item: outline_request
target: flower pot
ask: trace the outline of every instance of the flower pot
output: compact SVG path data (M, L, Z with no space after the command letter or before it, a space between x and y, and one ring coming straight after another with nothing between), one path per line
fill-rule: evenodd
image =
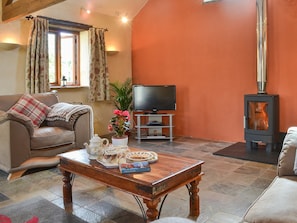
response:
M118 137L112 136L112 145L115 146L127 146L128 144L128 136Z

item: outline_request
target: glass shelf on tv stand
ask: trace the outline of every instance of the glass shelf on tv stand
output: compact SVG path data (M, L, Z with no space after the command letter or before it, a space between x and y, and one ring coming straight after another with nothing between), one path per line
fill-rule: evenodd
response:
M135 138L136 138L140 143L142 139L168 139L172 142L174 137L173 136L173 118L174 114L166 113L158 113L148 114L144 113L146 114L135 114L137 121L136 126L135 126L137 130L137 134ZM168 129L168 135L163 135L164 129ZM143 130L147 132L147 133L143 135L142 132Z

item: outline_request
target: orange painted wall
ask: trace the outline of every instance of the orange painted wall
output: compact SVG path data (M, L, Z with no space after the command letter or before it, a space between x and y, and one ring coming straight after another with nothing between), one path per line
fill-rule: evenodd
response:
M175 84L177 88L177 107L175 119L175 135L226 141L244 141L243 118L244 105L243 100L244 94L257 93L256 76L256 0L221 0L217 2L202 5L202 0L149 0L147 4L133 21L132 28L132 75L134 84ZM297 125L297 100L295 100L297 93L297 5L294 1L268 0L268 73L267 94L280 94L280 131L285 132L289 126Z

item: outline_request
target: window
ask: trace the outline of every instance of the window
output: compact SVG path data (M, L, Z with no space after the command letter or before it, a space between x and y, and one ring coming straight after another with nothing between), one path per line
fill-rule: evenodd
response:
M67 85L78 86L80 85L80 64L79 51L80 45L79 36L79 32L75 31L65 30L59 29L55 29L51 28L49 32L48 37L49 66L49 79L52 86L63 86Z
M88 31L92 26L84 24L69 21L61 20L40 16L37 17L47 19L49 22L48 47L49 61L49 80L52 87L65 85L70 86L89 86L89 60Z

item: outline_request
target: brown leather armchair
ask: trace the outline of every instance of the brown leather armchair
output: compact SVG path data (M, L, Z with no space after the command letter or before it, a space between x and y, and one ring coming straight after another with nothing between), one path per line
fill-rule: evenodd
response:
M92 135L92 110L86 106L80 105L72 105L75 109L67 121L53 118L49 120L44 120L41 125L37 127L33 125L30 119L24 116L20 117L16 114L9 113L10 108L16 104L22 96L21 93L16 95L4 95L0 96L0 169L10 174L7 179L13 179L22 176L26 170L39 167L49 167L57 165L59 162L58 154L75 149L84 148L83 143L88 142ZM52 108L53 106L64 104L58 101L58 97L53 93L42 93L30 95L40 102ZM59 105L55 109L59 109Z

